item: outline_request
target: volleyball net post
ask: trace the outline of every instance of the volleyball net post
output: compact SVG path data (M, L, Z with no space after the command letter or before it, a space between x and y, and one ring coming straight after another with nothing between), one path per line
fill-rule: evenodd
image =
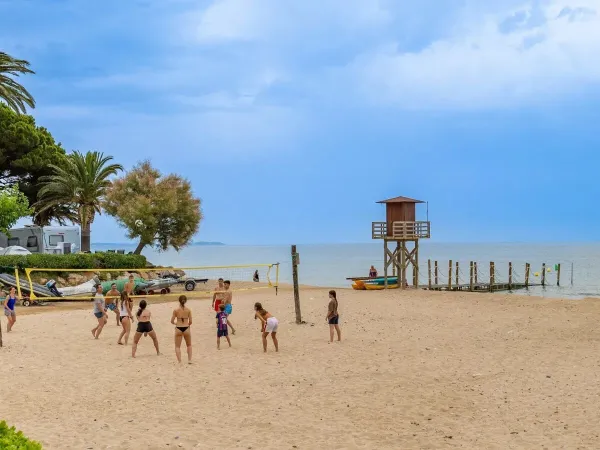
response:
M185 295L192 298L210 297L215 292L214 288L220 278L230 282L230 292L236 292L275 288L277 295L279 282L279 263L272 264L255 264L219 266L167 267L155 267L120 269L106 269L84 268L73 269L57 268L25 268L24 272L30 300L47 301L75 300L90 301L95 294L97 284L102 285L104 295L110 299L119 296L133 275L134 291L132 298L160 299Z

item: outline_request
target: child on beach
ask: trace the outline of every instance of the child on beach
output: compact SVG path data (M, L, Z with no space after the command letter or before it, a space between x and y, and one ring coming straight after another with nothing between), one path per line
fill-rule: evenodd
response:
M220 341L221 337L225 337L230 347L231 347L231 343L230 339L228 335L228 316L225 310L225 305L220 303L219 307L220 311L216 314L217 334L217 349L220 350Z
M112 283L111 288L106 295L106 307L115 313L117 326L121 325L120 324L120 318L119 311L117 305L121 294L117 288L116 283Z
M278 328L278 320L274 317L268 312L264 309L261 303L257 302L254 306L255 312L255 319L260 319L262 323L261 332L262 330L262 339L264 352L267 352L267 338L270 332L275 347L275 351L278 352L278 341L276 336Z
M15 305L18 300L15 287L10 287L9 292L5 299L4 304L4 314L7 318L8 321L7 330L9 333L12 329L12 328L16 322L16 316Z
M219 307L223 300L222 301L224 294L224 282L223 278L219 278L218 281L218 285L214 290L213 299L211 308L215 310L217 313L220 311Z
M225 292L223 298L223 303L225 307L225 312L228 317L228 324L231 329L233 335L235 335L235 329L230 320L229 317L232 313L232 293L230 289L231 282L229 280L225 280L223 284Z
M333 342L334 336L334 329L337 333L338 341L341 341L341 331L339 327L339 321L338 302L335 290L329 290L329 299L328 312L326 318L329 324L330 332L330 342Z

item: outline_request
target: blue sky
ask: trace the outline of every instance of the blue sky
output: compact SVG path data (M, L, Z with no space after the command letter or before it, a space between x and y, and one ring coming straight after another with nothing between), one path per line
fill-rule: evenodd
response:
M93 2L81 0L0 0L0 16L5 17L0 35L3 50L30 61L38 74L22 79L39 103L33 114L69 150L97 150L110 154L127 167L146 157L165 172L177 172L189 178L203 202L204 219L197 239L239 244L369 242L371 221L384 220L384 209L374 202L400 194L428 201L433 238L437 241L585 241L600 240L598 200L600 95L600 0L479 1L425 0L418 2L378 0L142 0ZM108 217L99 217L93 227L92 241L124 241L124 232Z

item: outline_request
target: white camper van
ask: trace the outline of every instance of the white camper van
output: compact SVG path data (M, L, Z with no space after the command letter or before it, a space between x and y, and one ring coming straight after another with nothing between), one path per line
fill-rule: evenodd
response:
M28 250L32 253L66 254L80 251L81 247L81 234L79 226L46 226L42 227L32 225L21 228L15 228L10 230L10 237L0 233L0 247L20 246Z

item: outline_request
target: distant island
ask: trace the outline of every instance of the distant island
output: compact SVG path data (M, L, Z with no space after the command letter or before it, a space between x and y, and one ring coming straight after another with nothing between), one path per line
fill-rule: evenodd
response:
M125 246L129 247L138 245L134 242L124 243L99 242L94 242L96 243L92 243L92 246L109 246L114 247ZM189 245L196 246L219 246L226 245L225 243L213 241L196 241Z

